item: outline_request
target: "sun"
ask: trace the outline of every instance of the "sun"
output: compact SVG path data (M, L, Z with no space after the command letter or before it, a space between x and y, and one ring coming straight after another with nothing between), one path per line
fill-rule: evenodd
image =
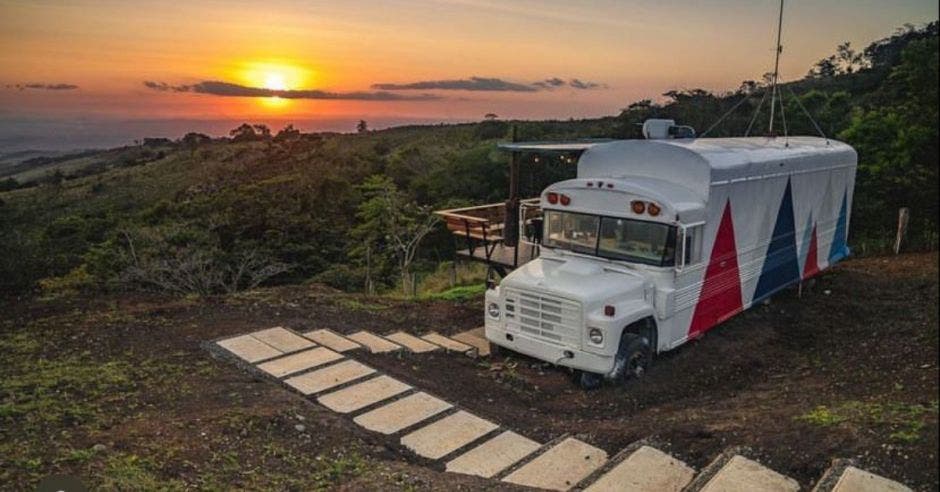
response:
M264 84L264 88L272 90L281 91L288 90L288 88L284 74L275 72L265 74Z

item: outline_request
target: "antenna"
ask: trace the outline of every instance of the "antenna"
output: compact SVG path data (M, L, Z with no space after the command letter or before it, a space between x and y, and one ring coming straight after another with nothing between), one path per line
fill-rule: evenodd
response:
M769 134L774 137L774 127L775 105L777 93L777 88L779 69L779 61L782 50L781 41L782 23L784 4L784 0L780 0L780 7L778 21L778 27L776 48L775 63L772 81L772 87L770 109Z

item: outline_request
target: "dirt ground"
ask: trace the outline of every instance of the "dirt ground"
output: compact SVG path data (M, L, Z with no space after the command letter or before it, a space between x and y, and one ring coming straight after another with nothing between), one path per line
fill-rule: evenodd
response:
M3 300L0 339L3 361L0 371L0 488L26 490L49 474L69 474L103 489L188 489L484 490L490 483L442 472L401 451L394 442L358 428L354 423L209 355L201 345L208 340L276 325L302 330L324 327L347 333L357 330L451 333L480 325L481 302L401 301L344 294L319 286L290 286L210 299L177 299L146 295ZM810 488L834 458L854 458L861 466L923 490L938 490L938 257L934 253L854 259L827 272L801 294L790 290L710 331L704 338L661 356L643 381L586 393L574 386L567 372L518 355L477 360L455 355L354 355L390 374L525 435L545 441L570 432L612 453L638 439L649 439L699 469L729 446L748 446L759 459Z

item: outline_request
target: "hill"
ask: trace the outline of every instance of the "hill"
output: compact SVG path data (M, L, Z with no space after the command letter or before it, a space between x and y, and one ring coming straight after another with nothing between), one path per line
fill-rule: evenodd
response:
M535 122L490 120L474 124L401 127L353 134L302 134L289 126L274 134L267 127L243 125L222 139L192 133L179 140L146 139L138 145L69 155L43 156L0 169L0 252L0 290L15 293L77 289L144 289L203 294L238 290L264 283L296 283L312 279L353 291L363 287L367 260L380 287L393 288L399 280L394 251L383 234L384 221L369 220L369 208L380 193L394 196L403 221L414 221L433 208L501 201L507 188L506 157L495 148L514 125L521 140L547 140L592 137L637 138L637 124L648 117L670 117L704 131L718 120L707 136L744 135L756 113L758 121L766 121L767 88L764 82L745 81L738 89L720 95L699 90L669 91L663 104L640 100L616 115L602 119ZM844 44L836 54L820 61L805 78L782 86L782 104L789 134L823 133L849 142L859 151L860 161L851 242L861 253L883 249L891 239L898 206L909 206L913 209L912 240L917 247L936 248L938 212L937 22L924 27L903 29L857 53ZM522 193L533 196L550 183L574 174L573 165L524 157ZM425 239L415 269L429 273L452 255L452 240L440 228ZM762 133L761 125L754 125L751 134Z

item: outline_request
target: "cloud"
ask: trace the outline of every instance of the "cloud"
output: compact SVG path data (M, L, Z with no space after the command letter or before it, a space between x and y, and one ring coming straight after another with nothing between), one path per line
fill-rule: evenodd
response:
M522 92L533 92L540 89L530 84L522 84L507 81L497 78L471 77L466 79L423 81L402 84L390 83L381 83L373 84L371 88L385 90L454 90L477 91Z
M597 82L583 81L576 79L571 79L568 83L569 86L575 89L583 90L587 90L598 89L608 87L604 84L596 83Z
M278 90L248 86L220 81L204 81L189 85L171 85L163 82L151 81L144 81L143 85L150 89L163 92L192 93L229 97L278 97L286 99L352 100L376 101L421 100L440 99L440 96L427 94L415 95L403 95L383 91L369 92L365 91L343 92L334 92L318 90Z
M24 89L37 90L51 90L55 91L74 90L80 88L77 85L64 83L55 83L51 84L45 83L28 83L24 84L9 84L5 86L7 89L26 90Z
M392 91L415 90L451 90L474 91L515 92L531 92L551 90L566 87L579 90L589 90L607 88L605 84L574 79L567 81L558 77L550 77L530 84L513 82L497 78L475 77L460 79L422 81L407 83L377 83L372 85L373 89Z

